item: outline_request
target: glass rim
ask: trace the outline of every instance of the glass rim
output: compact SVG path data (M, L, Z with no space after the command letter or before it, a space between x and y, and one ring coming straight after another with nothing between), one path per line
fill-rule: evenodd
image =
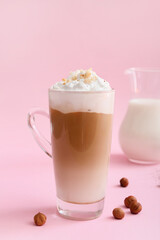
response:
M157 73L157 72L160 73L160 67L132 67L128 69L124 72L127 73L131 72L129 71L134 72L144 72Z
M70 90L58 89L54 89L50 87L48 90L49 94L51 92L56 92L71 93L79 93L86 94L84 93L90 94L94 94L92 93L96 94L95 93L101 94L99 93L114 93L115 91L116 90L112 88L111 90L104 90L92 91L86 90L88 91L84 90L83 91L81 90Z

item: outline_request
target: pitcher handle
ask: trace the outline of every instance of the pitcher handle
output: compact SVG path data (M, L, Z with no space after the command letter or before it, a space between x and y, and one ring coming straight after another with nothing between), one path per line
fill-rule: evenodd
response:
M36 109L32 109L28 114L28 125L31 130L34 137L36 141L42 150L50 157L52 157L51 150L51 142L46 139L39 131L36 126L35 117L35 115L41 115L46 117L49 118L49 114L45 111L38 108L34 108Z

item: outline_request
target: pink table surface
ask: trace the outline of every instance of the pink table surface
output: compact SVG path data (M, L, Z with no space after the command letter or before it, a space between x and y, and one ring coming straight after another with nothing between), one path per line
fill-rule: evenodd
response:
M0 0L0 7L0 129L0 240L61 239L70 240L74 239L86 240L90 239L133 240L160 240L160 190L158 176L160 176L160 165L145 166L132 164L122 155L118 142L118 133L120 124L125 113L130 95L130 86L124 74L125 68L134 67L159 66L160 53L159 49L160 37L159 25L160 19L160 0L122 1L76 0L47 0L43 1L35 0L22 1L16 0ZM56 212L55 186L53 172L52 160L42 153L34 141L27 126L26 117L28 110L34 106L40 106L47 109L48 104L47 89L55 82L67 76L69 71L81 68L86 69L90 67L100 76L107 80L116 91L115 112L114 116L112 152L106 194L106 201L104 211L100 218L95 220L82 222L63 219ZM140 215L131 215L128 210L123 207L123 199L130 194L135 195L144 207ZM42 227L36 227L33 223L33 217L39 210L47 214L47 223ZM112 209L121 206L125 209L126 215L122 221L114 220L112 216ZM124 176L129 177L130 183L127 188L118 187L119 179ZM50 124L45 122L43 130Z
M18 240L37 239L78 239L82 240L95 239L148 239L159 240L160 234L160 178L160 165L145 166L132 164L121 154L112 154L110 163L105 205L103 213L98 219L87 221L76 221L64 219L58 215L56 209L55 186L53 173L52 160L39 151L33 151L36 145L33 145L33 149L26 152L23 148L18 152L11 151L7 153L2 154L3 160L0 169L0 191L0 239L14 239ZM129 210L124 207L123 200L127 195L135 195L142 204L143 210L137 215L130 214ZM47 215L47 221L44 226L38 227L33 224L33 216L40 211ZM115 220L112 216L112 210L116 207L122 207L125 212L125 218L122 220ZM126 188L119 187L119 179L124 176L128 178L131 184Z

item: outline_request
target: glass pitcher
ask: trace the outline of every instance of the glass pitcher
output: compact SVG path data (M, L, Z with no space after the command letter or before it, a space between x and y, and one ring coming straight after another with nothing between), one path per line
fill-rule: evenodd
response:
M137 163L151 164L152 163L160 163L160 68L148 69L150 68L131 68L125 71L129 77L131 85L132 93L132 97L129 102L127 111L122 123L120 127L119 135L119 139L120 145L123 151L130 161Z

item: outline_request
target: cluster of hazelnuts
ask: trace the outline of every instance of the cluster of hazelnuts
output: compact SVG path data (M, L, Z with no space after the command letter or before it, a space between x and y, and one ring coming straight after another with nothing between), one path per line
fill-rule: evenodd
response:
M124 205L128 208L130 208L130 212L133 214L138 214L142 209L142 205L137 201L136 197L132 196L129 196L124 199ZM116 208L112 210L114 211L112 212L115 219L120 219L124 218L125 214L123 210L120 208ZM129 183L128 179L126 178L122 178L120 181L120 185L123 187L127 187Z
M137 214L142 210L142 206L137 200L134 196L129 196L124 199L124 203L127 208L130 208L130 212L133 214ZM34 217L34 221L35 225L40 226L44 225L46 221L47 218L46 217L44 214L39 212ZM112 212L115 219L123 219L125 215L124 211L120 208L116 208L112 210L114 211ZM129 183L128 179L126 178L122 178L120 181L120 185L123 187L127 187Z

